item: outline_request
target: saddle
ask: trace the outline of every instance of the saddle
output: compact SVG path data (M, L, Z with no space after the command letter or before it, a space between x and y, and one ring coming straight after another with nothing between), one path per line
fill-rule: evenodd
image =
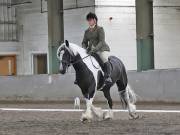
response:
M97 61L102 69L103 71L104 69L104 64L102 60L101 59L98 54L94 53L90 55L93 56Z
M112 85L113 84L104 84L104 80L105 82L104 78L105 80L103 73L101 73L103 72L99 73L98 78L98 91L100 91L104 89L106 87L108 87ZM104 72L105 68L105 67L103 62L99 56L99 55L94 53L94 54L91 55L96 59L103 71L104 73L105 71ZM111 69L110 69L112 72L113 68L112 64L109 58L108 60L111 66Z
M104 64L102 60L101 59L98 54L94 53L90 55L92 56L96 59L103 71L104 71ZM109 58L108 60L111 65L111 71L113 68L112 64ZM111 56L110 55L110 57L111 57Z

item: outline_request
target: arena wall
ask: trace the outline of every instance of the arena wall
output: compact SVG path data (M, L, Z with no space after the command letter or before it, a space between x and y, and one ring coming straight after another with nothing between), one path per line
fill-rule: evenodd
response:
M79 88L79 87L73 84L74 79L75 75L71 73L64 75L41 75L9 77L0 77L0 100L3 101L72 101L76 97L84 98L83 97ZM149 101L154 102L158 101L169 102L180 102L180 82L180 69L174 70L154 70L150 71L142 72L129 71L128 73L129 83L136 93L137 93L139 101ZM119 101L118 91L115 85L110 92L112 96L114 101ZM102 92L97 92L95 101L105 101L104 97Z

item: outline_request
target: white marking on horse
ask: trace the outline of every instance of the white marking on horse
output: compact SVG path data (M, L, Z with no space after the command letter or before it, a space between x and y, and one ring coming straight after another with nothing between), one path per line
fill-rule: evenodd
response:
M95 80L96 85L95 90L96 92L97 88L97 84L98 80L97 81L98 73L100 70L102 73L102 70L99 64L95 59L95 58L91 56L89 57L86 56L88 56L88 54L87 54L85 49L75 44L71 43L69 43L69 47L70 49L74 54L75 55L79 54L81 57L82 58L84 58L83 61L91 72L92 72ZM98 69L93 66L99 67ZM86 59L85 56L86 57L88 57Z

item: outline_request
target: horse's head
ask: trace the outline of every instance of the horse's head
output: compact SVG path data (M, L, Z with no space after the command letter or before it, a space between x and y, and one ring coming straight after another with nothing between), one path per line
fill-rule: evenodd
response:
M71 64L73 61L73 57L74 55L69 46L69 43L66 39L65 43L60 46L57 51L57 57L59 60L60 65L59 66L59 71L61 74L65 74L68 68Z

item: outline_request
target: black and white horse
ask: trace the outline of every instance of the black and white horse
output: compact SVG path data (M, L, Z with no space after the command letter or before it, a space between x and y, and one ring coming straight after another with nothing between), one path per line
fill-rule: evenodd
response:
M57 52L57 56L60 61L60 65L59 70L61 74L65 74L69 66L73 66L76 72L76 77L77 83L81 90L86 102L86 110L82 115L81 119L82 121L87 120L91 120L93 117L93 113L101 119L112 119L113 117L113 110L112 112L113 104L112 99L110 95L110 88L116 83L120 97L121 100L125 109L127 108L131 117L136 118L137 117L136 112L136 108L135 104L136 100L136 96L133 90L129 87L128 82L127 76L125 68L123 64L118 58L114 56L109 56L109 60L112 66L112 71L111 76L113 83L112 85L106 86L101 89L101 90L104 94L104 95L108 102L109 107L109 111L104 113L103 112L100 108L95 107L93 104L93 100L95 96L97 90L101 88L103 84L104 79L103 76L103 72L101 68L101 67L97 61L93 56L89 56L86 52L86 50L75 44L71 43L69 43L66 39L66 42L61 45L58 49Z

